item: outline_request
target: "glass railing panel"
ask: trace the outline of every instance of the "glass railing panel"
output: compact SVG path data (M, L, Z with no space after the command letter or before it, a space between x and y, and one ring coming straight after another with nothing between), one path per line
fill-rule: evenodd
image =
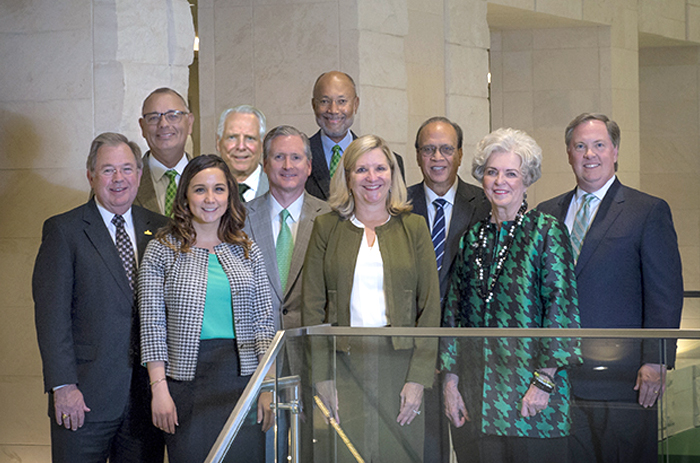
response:
M287 332L283 346L268 360L276 359L273 390L276 413L275 443L267 443L265 458L256 461L348 462L363 461L440 461L430 455L424 459L424 447L445 439L451 451L466 439L461 431L469 429L477 445L467 448L470 458L450 461L473 461L481 439L493 435L534 435L545 451L560 454L565 462L569 447L562 448L556 436L589 441L572 418L576 406L595 414L611 414L617 417L630 416L631 428L648 430L652 445L644 452L658 456L658 461L692 461L700 456L700 334L696 331L491 329L362 329L314 327ZM409 398L413 390L404 384L414 381L428 384L437 365L439 344L444 355L454 343L451 364L459 378L458 390L471 421L464 430L440 426L440 420L430 420L425 434L426 411L441 417L444 405L441 380L434 382L438 397L428 411L424 402L410 411L412 423L401 426L398 420L402 402L401 391ZM552 372L555 388L544 408L532 417L519 417L534 371L542 366L560 367ZM653 407L643 408L634 389L640 365L644 363L676 366L666 374L666 390L660 389ZM247 444L241 433L232 441L231 450ZM609 450L602 443L592 446L599 456ZM224 430L219 445L232 430ZM609 432L593 425L594 432ZM256 397L260 387L249 390ZM250 424L259 432L260 425Z

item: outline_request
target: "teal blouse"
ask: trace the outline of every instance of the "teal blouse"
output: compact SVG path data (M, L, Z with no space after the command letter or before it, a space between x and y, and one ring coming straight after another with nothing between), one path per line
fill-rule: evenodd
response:
M211 339L234 339L235 336L232 305L231 288L230 284L221 264L218 259L215 253L209 253L205 307L200 338L201 340Z

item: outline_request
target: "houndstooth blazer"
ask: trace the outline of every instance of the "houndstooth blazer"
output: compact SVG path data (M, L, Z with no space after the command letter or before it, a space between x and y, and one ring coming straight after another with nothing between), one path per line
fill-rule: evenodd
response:
M208 250L194 247L187 253L176 252L156 240L152 240L147 247L139 270L138 285L138 296L141 325L141 348L142 362L164 361L166 365L166 375L177 380L189 381L194 379L197 362L207 285ZM258 364L258 360L266 351L274 335L271 299L262 254L254 242L251 247L249 259L245 259L242 247L226 243L215 246L214 250L229 280L231 288L236 340L239 353L240 375L252 375Z

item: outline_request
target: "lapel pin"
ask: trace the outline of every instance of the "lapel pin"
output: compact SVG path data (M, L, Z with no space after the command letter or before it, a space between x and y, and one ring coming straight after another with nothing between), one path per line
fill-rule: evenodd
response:
M148 236L152 235L152 232L150 230L148 230L144 231L145 236L146 235L150 235Z

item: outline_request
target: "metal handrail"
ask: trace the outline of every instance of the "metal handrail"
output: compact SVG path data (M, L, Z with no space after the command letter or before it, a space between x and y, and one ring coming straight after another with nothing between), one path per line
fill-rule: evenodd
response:
M700 339L700 330L674 329L599 329L567 328L403 328L396 327L380 328L356 328L319 325L278 332L233 410L204 463L218 463L222 461L260 391L265 390L275 390L275 385L298 385L299 377L294 377L264 380L265 376L271 368L287 337L312 336L345 336L354 337L358 336L397 337L486 337L535 338L543 337L554 338L601 338L624 339L628 338L651 339ZM293 414L297 414L296 404L281 404L277 408L291 410ZM291 450L298 455L298 447Z
M272 341L270 346L260 362L258 367L248 383L244 391L230 415L207 457L204 463L218 463L222 461L239 430L246 416L248 411L257 397L257 392L261 387L265 376L269 371L282 347L285 336L285 331L278 331Z

